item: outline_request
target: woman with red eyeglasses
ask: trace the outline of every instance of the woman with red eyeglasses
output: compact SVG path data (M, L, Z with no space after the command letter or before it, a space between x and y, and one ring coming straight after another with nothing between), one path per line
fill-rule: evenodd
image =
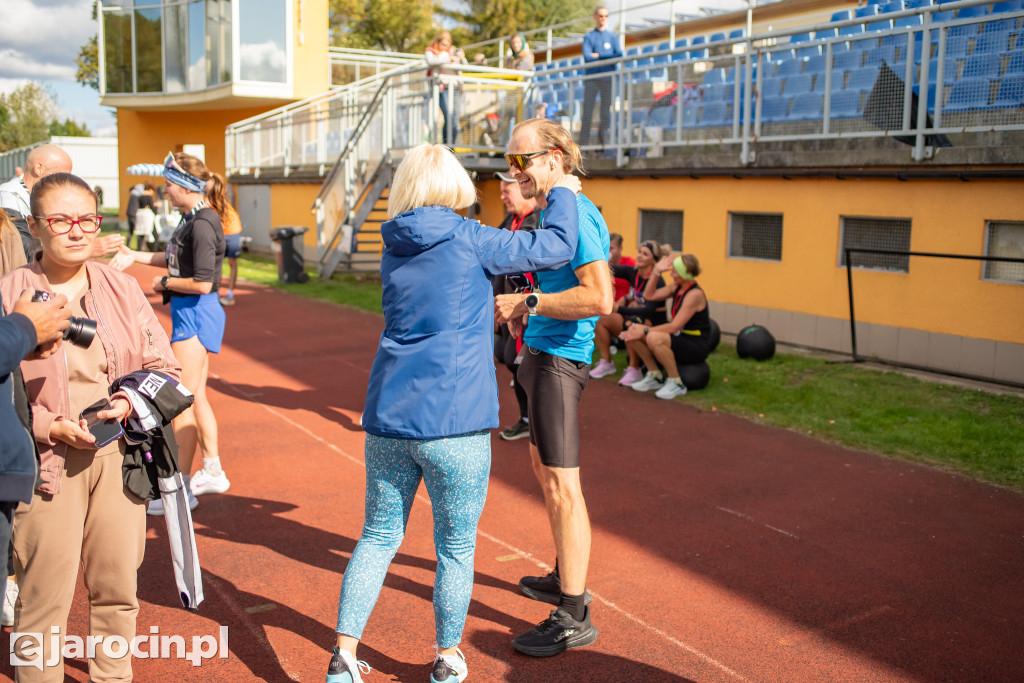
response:
M132 412L132 405L122 393L109 394L114 379L135 371L155 370L179 380L181 369L143 291L132 277L90 259L101 225L95 193L81 178L65 172L42 177L32 188L28 224L32 235L41 241L41 254L31 263L0 277L0 293L8 310L26 288L66 297L73 316L95 321L95 334L72 336L49 358L24 361L21 366L31 406L33 436L40 455L40 480L30 504L20 504L15 514L13 540L16 572L20 593L15 610L14 632L26 634L12 645L12 653L39 646L40 667L15 667L17 682L64 681L63 653L52 651L54 643L61 649L80 565L88 592L90 635L131 640L135 635L139 605L136 594L137 572L144 554L146 519L144 501L125 489L122 473L125 445L124 435L98 441L82 414L94 404L107 402L95 417L123 422ZM114 657L117 643L112 648L98 647L89 662L89 678L95 682L132 680L131 656ZM60 629L60 639L51 636L51 626ZM32 634L44 634L40 644Z

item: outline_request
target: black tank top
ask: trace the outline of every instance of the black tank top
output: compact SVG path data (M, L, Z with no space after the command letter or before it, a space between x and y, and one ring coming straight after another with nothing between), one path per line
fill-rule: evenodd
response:
M710 326L709 305L706 303L703 309L694 313L684 326L680 333L694 336L698 336L705 340L709 339L710 333ZM695 281L693 285L684 290L677 290L673 298L671 317L673 319L682 305L683 301L688 294L695 290L704 291Z

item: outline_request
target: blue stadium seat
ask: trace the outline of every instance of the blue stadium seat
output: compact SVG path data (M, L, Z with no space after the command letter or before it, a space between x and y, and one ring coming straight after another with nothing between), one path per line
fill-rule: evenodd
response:
M1000 109L1011 108L1015 108L1024 106L1024 73L1012 76L1006 77L1001 81L994 101L991 107Z
M835 91L831 94L830 113L830 118L856 118L860 116L860 105L861 95L858 91L843 90L841 91Z
M1004 53L1008 51L1010 32L993 32L991 33L984 33L975 38L973 54L984 53Z
M1018 49L1011 53L1003 75L1006 76L1024 74L1024 50Z
M683 106L682 119L683 128L693 128L698 125L699 113L699 107L694 104Z
M955 58L946 58L943 74L943 83L948 86L957 80L958 62ZM928 79L930 83L935 84L937 75L938 63L937 57L929 60L929 74Z
M966 58L961 75L961 79L983 78L990 79L994 79L999 77L1001 69L1001 55L993 53L984 53L980 54L974 54Z
M676 107L674 105L670 106L651 107L649 119L649 125L659 127L665 129L675 127Z
M664 66L658 66L655 68L648 70L647 75L649 81L669 81L668 68Z
M915 27L920 25L923 23L921 14L911 15L912 16L901 17L893 20L893 25L894 29Z
M722 32L715 32L711 34L710 33L708 42L711 43L719 42L727 40L726 33Z
M848 20L852 18L852 14L850 10L844 10L840 11L837 11L832 14L830 18L830 22L838 22Z
M894 1L882 4L878 7L881 14L903 11L904 8L902 0L894 0Z
M808 31L803 33L799 33L792 35L789 42L792 45L800 43L807 42L811 40L811 35Z
M762 101L760 109L761 121L764 123L771 123L785 120L788 118L791 99L783 96L777 97L765 97Z
M958 11L957 19L974 18L987 16L988 10L987 6L983 5L963 8Z
M708 43L706 35L699 35L694 37L691 41L691 46L695 47L703 44Z
M851 73L847 84L846 89L860 91L869 91L873 88L878 76L878 66L866 66Z
M964 78L957 81L952 87L948 101L943 108L943 112L960 112L987 109L989 105L990 81L985 78Z
M863 24L852 24L841 27L840 26L839 33L840 36L845 36L858 35L864 33L864 28Z
M728 37L730 40L734 40L742 38L746 35L745 29L741 28L739 29L735 29L729 32Z
M966 57L968 48L969 37L961 36L955 36L957 37L947 38L945 44L945 53L947 58L961 58Z
M818 120L822 118L823 114L823 95L807 92L798 95L794 98L792 107L789 116L789 120L795 121L814 120Z
M980 25L977 23L972 23L968 24L960 24L949 27L947 31L947 37L962 36L976 36L980 31Z
M982 34L997 32L1006 32L1015 31L1017 28L1017 19L1013 18L1008 19L1002 19L992 20L985 23L981 31Z
M826 55L818 55L808 59L805 64L804 73L817 74L823 73L827 69L826 59L827 59Z
M680 38L675 41L675 50L677 51L672 54L671 59L672 62L684 61L689 58L688 53L685 49L688 45L688 40L685 38Z
M665 42L659 43L656 48L658 52L668 51L670 47L670 43L666 40Z
M845 77L844 72L838 71L833 71L832 76L831 87L833 91L843 89ZM826 74L821 72L815 77L812 92L821 94L825 93Z
M866 5L870 6L883 4L887 0L867 0Z
M729 125L730 121L728 115L728 106L723 102L711 102L701 107L700 122L700 126L705 127Z
M929 113L934 113L935 107L934 108L935 100L935 93L936 87L934 82L928 84L927 91L927 109ZM913 92L920 98L920 87L918 83L913 86Z
M998 2L993 5L991 9L993 14L1017 11L1024 8L1024 0L1010 0L1002 2Z
M655 44L648 44L641 47L641 54L647 54L655 51Z
M857 8L854 12L854 17L872 17L878 14L878 6L873 4L869 4L862 7Z
M699 49L691 49L689 52L689 59L704 59L708 58L709 52L707 48L703 48Z
M896 50L895 46L890 45L888 46L882 46L866 51L865 56L864 66L878 66L883 62L892 65L896 60Z
M721 68L715 68L705 72L702 83L705 85L712 84L720 84L725 83L725 69Z
M922 7L926 7L932 4L930 0L909 0L906 4L906 9L914 9Z
M837 70L850 70L860 68L863 64L863 60L864 52L858 50L837 54L834 60L834 68Z
M715 83L713 84L706 84L702 87L703 93L703 103L718 102L726 102L726 92L732 90L733 86L722 83Z
M865 32L878 32L892 30L892 21L888 18L883 20L870 22L866 23L865 28Z
M778 66L775 76L782 78L802 73L804 64L803 60L795 59L790 59L778 62Z
M819 30L814 33L814 40L825 40L830 38L834 38L838 36L838 29L834 28ZM821 47L822 51L824 51L824 46Z
M809 74L798 74L786 78L783 90L784 94L788 96L810 92L812 84L812 76Z
M953 10L946 10L944 11L934 12L932 15L932 19L933 23L940 23L952 21L955 17L954 16L955 14Z
M674 45L675 49L685 48L689 45L688 38L677 38Z
M761 85L761 93L763 98L778 97L781 95L782 85L782 79L778 78L766 78Z

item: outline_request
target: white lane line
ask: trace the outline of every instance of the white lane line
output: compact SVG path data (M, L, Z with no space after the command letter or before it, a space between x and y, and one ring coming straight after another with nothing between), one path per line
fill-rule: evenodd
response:
M792 533L777 527L759 521L752 517L741 512L718 506L715 507L717 509L731 515L739 517L756 524L759 524L771 530L800 541L800 537Z
M592 593L594 599L645 629L657 635L691 655L741 681L748 680L737 672L706 654L686 644L595 593ZM334 451L356 464L365 468L365 462L349 454L324 438L265 404L259 404L267 411ZM546 572L553 571L550 567L530 553L508 543L478 528L478 535L527 559ZM221 378L216 379L231 388L237 394L250 399L248 394L240 390L228 381ZM429 505L429 497L419 494L415 497ZM269 645L264 636L263 641Z

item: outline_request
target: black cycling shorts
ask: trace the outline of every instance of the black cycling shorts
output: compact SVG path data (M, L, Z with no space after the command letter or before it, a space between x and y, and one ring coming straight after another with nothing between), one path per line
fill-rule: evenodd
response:
M579 467L580 439L578 408L581 395L589 379L589 364L560 357L526 346L517 377L527 394L530 430L530 440L538 449L542 464L549 467L568 468Z
M681 333L676 335L670 335L671 347L677 366L696 364L704 362L710 353L709 345L704 337Z

